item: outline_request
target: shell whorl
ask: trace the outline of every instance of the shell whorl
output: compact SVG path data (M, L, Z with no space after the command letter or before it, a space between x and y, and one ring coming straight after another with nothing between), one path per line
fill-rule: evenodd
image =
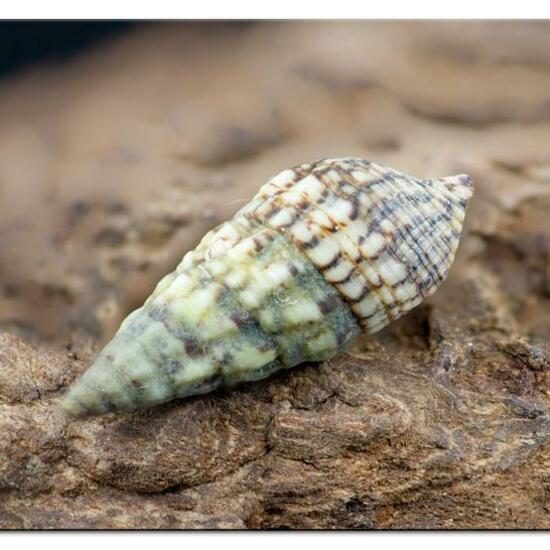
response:
M372 334L415 306L435 291L446 278L458 245L466 208L473 191L471 179L467 174L438 179L415 178L363 159L346 158L324 160L283 171L265 184L250 203L240 210L232 220L207 236L198 250L185 257L180 269L195 265L208 258L221 256L245 236L251 226L262 225L281 233L309 258L327 282L333 286L348 305L363 329Z
M265 184L252 200L229 221L209 232L194 250L186 254L177 269L163 279L142 307L131 314L92 366L70 391L61 405L72 416L135 409L245 381L263 378L276 371L306 361L326 359L343 350L359 332L374 333L418 304L445 280L457 248L467 205L473 191L471 179L465 175L436 179L415 178L360 158L328 159L283 171Z

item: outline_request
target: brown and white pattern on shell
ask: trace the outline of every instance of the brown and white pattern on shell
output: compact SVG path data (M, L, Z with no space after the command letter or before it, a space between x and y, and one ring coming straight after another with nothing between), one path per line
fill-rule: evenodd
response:
M467 204L472 192L470 178L464 175L435 179L416 178L363 159L345 158L324 160L283 171L265 184L250 203L237 213L234 219L222 225L205 238L196 250L187 254L180 265L179 272L208 259L222 258L225 253L248 235L254 227L268 227L283 234L305 254L345 301L364 330L373 333L418 304L438 287L447 275L457 247Z

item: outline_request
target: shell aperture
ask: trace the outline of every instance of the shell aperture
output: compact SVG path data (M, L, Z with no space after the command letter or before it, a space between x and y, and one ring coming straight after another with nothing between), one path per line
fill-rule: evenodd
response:
M432 294L446 278L457 249L468 202L473 192L471 179L465 175L434 179L416 178L360 158L327 159L285 170L266 183L251 201L231 219L209 232L194 250L187 253L175 271L164 277L144 304L127 317L114 337L65 397L60 405L68 415L79 416L137 409L247 381L263 379L274 372L306 362L329 359L345 349L361 333L375 333Z

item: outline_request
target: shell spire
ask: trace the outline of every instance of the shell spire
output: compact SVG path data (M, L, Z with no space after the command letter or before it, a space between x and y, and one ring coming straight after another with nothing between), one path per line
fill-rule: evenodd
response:
M265 377L278 370L289 368L306 361L325 360L345 349L358 334L376 332L411 309L436 290L446 278L459 243L465 212L473 191L471 177L464 175L435 179L415 178L361 158L327 159L283 171L264 185L253 199L230 220L209 232L195 250L187 253L175 271L162 279L144 305L126 318L116 335L65 397L60 406L72 416L132 410Z

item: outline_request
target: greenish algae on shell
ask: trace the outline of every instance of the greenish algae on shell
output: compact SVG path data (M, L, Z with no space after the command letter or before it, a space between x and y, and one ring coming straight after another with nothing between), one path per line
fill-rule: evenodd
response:
M437 179L415 178L362 159L328 159L286 170L270 180L234 218L208 233L194 251L187 253L175 271L162 279L144 305L127 317L114 337L63 400L61 406L72 417L144 408L178 398L209 392L216 388L264 378L277 370L289 368L306 361L321 361L342 352L360 332L373 333L412 308L437 289L447 275L459 241L466 208L473 191L470 177L463 175Z

